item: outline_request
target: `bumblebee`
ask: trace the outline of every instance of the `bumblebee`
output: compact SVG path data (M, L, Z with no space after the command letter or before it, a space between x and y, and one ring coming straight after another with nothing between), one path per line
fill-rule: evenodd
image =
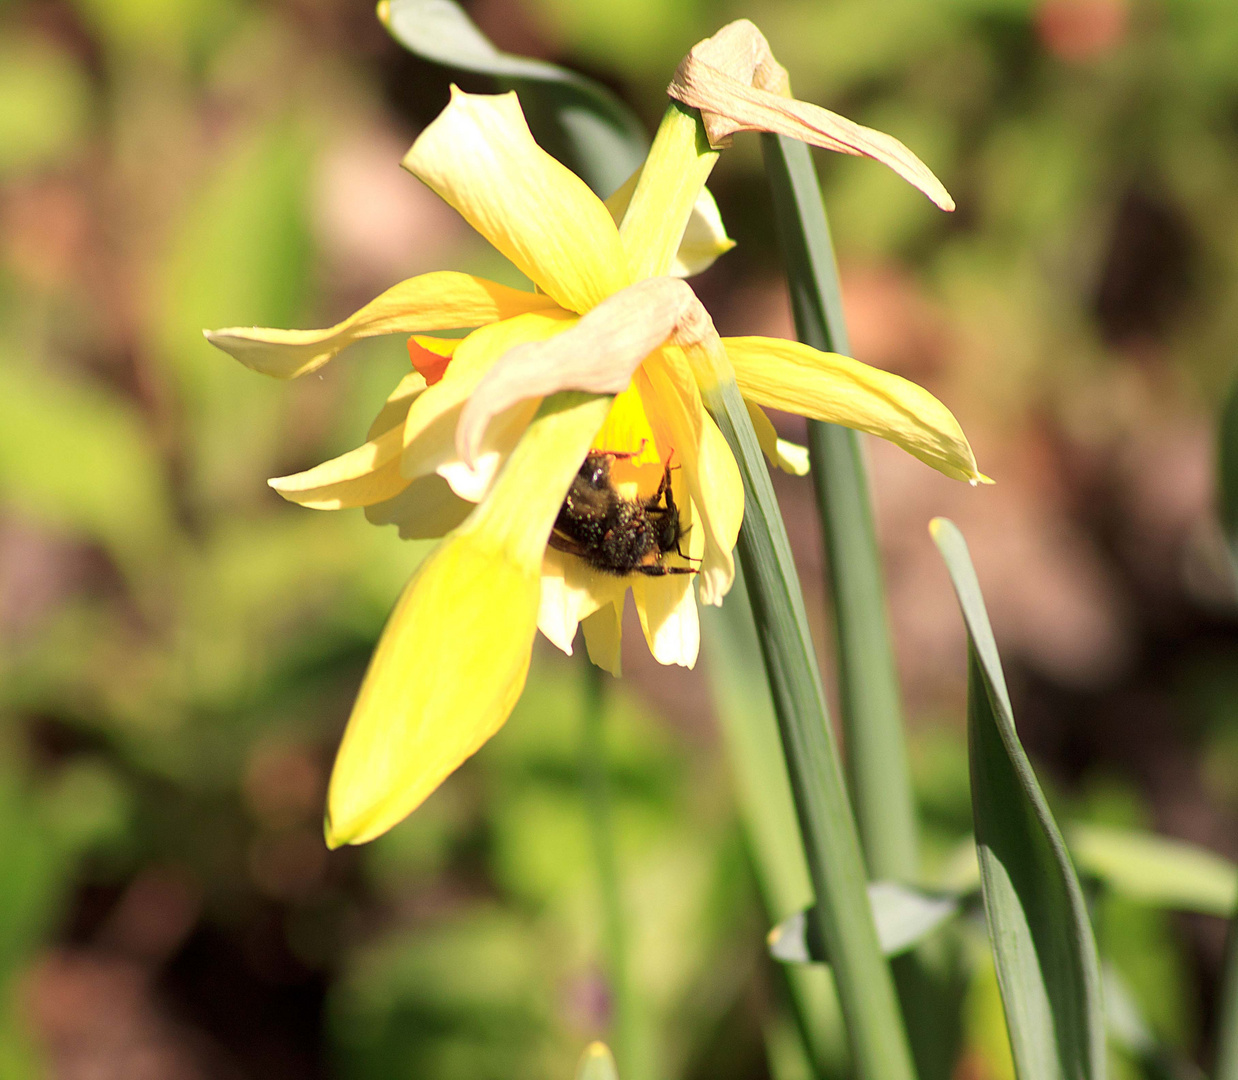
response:
M658 490L650 499L627 499L617 490L609 471L613 460L634 455L615 452L590 451L584 460L561 507L548 543L555 549L578 556L594 569L621 577L636 573L652 576L696 573L696 567L666 565L662 560L671 553L689 559L679 545L685 534L670 483L671 467L668 462Z

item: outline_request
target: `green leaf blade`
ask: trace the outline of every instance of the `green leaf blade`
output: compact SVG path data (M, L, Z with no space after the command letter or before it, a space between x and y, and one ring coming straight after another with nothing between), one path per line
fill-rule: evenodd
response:
M976 840L986 913L1017 1074L1025 1080L1101 1080L1105 1075L1104 1019L1098 958L1082 892L1059 831L1019 740L991 627L965 541L954 523L938 518L930 528L951 575L969 635L968 730Z

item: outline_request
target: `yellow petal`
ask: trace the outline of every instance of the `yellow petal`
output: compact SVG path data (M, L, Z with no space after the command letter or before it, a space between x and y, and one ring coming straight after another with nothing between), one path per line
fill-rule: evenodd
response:
M396 496L383 502L372 504L365 508L366 519L377 525L396 524L402 539L414 540L440 538L463 523L475 507L474 503L460 498L443 478L437 475L428 475L413 480Z
M462 273L443 271L421 275L397 284L340 323L322 330L287 330L237 327L205 332L206 339L255 371L281 378L292 378L317 369L350 344L363 338L387 334L481 326L527 312L553 309L557 306L550 297L517 290Z
M402 379L395 389L388 397L384 405L368 430L367 439L373 439L393 427L402 424L412 403L426 387L425 379L418 372L411 372Z
M701 273L715 262L718 257L735 247L737 243L728 236L715 200L707 187L702 187L697 197L673 258L665 273L676 277L685 278ZM621 224L642 173L639 168L621 187L604 201L616 224Z
M541 592L538 626L544 636L568 655L572 655L574 639L580 623L604 605L617 601L621 603L628 584L622 578L600 574L575 557L548 547L542 563Z
M370 840L401 820L504 723L521 692L526 677L540 602L540 573L546 542L567 489L609 407L609 398L566 393L543 405L484 503L423 563L405 590L382 635L349 722L328 789L327 840L333 846Z
M450 204L484 237L561 306L582 313L629 283L627 266L614 223L603 204L578 177L544 151L532 140L515 92L501 95L470 95L453 86L450 104L420 135L402 163Z
M581 627L590 661L618 678L621 673L622 616L624 595L617 602L604 606L582 621Z
M567 329L577 321L575 316L561 310L520 316L476 330L459 344L442 379L419 396L409 409L404 428L404 453L399 469L408 480L436 471L447 480L460 497L480 502L538 406L537 400L521 402L507 409L487 425L472 463L464 462L457 451L456 433L462 409L481 381L498 360L513 347L547 339Z
M400 459L403 449L403 424L399 424L355 449L304 472L269 480L268 484L286 499L310 508L331 509L369 505L393 498L407 486L408 482L400 473Z
M799 476L807 475L810 466L807 448L780 438L774 426L762 409L751 401L745 401L760 446L769 461L783 471Z
M403 448L403 426L411 404L426 388L425 379L415 371L404 377L390 396L369 430L368 441L360 447L305 472L269 480L269 485L288 500L310 508L335 509L376 504L397 496L409 483L400 473L400 458Z
M337 757L329 787L326 835L331 847L373 839L403 819L504 724L524 686L536 627L539 589L537 574L512 562L475 532L460 531L447 539L419 568L405 590L385 628L362 685Z
M950 477L973 482L989 482L978 472L974 455L956 419L945 406L925 389L900 377L840 355L824 353L803 344L782 339L751 337L724 339L725 348L735 370L737 383L744 396L762 405L865 431L889 440Z
M665 113L633 192L619 231L632 279L636 281L669 273L687 225L718 155L698 134L698 118L689 110L672 108Z
M700 639L698 611L691 585L692 579L689 575L670 575L663 577L638 576L632 580L633 597L647 643L653 656L664 665L675 664L689 668L694 666L698 655Z
M679 349L668 346L647 359L637 376L647 381L646 400L658 402L649 416L656 432L661 423L667 426L667 436L658 436L675 449L677 463L681 464L705 543L698 581L701 603L718 605L734 581L733 552L743 514L743 490L738 468L725 439L705 411L690 367Z

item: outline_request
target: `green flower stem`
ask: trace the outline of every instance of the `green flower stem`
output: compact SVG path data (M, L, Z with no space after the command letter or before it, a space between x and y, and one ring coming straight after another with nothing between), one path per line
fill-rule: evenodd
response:
M736 456L744 485L745 511L738 550L770 684L815 900L809 914L829 953L857 1076L865 1080L913 1080L915 1074L890 972L880 950L865 887L866 874L824 696L797 573L767 467L734 377L702 386L705 401Z
M582 742L582 781L590 834L597 866L602 917L602 932L607 982L612 1006L611 1042L623 1076L628 1080L641 1080L648 1075L640 1045L636 1007L629 975L627 926L621 887L613 821L604 728L606 699L604 680L608 677L591 663L586 662Z
M915 1075L890 971L880 950L867 896L865 867L829 719L796 570L769 474L746 408L724 351L720 347L700 349L692 362L703 399L736 457L744 485L745 515L739 538L739 553L766 666L815 900L810 915L830 955L857 1075L863 1080L913 1080ZM628 252L643 251L647 231L661 229L666 238L663 254L632 271L637 277L664 272L696 197L718 154L709 147L698 112L673 103L666 111L619 234Z
M825 559L832 587L840 702L851 793L869 873L875 879L915 880L918 870L918 834L905 741L900 693L887 619L882 570L875 535L867 477L859 434L836 425L809 421L809 441L813 477L825 542ZM772 194L778 237L784 256L797 333L801 342L826 351L850 353L830 232L810 151L804 143L780 135L761 135L765 167Z

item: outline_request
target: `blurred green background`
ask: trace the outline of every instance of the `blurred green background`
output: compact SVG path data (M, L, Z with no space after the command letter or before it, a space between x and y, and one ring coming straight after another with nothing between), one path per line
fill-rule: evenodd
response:
M528 692L506 729L405 824L368 848L326 853L319 828L325 777L354 692L389 607L422 551L353 512L323 515L284 504L264 482L353 446L408 363L401 340L371 342L296 385L265 381L206 346L199 330L226 325L327 325L397 280L436 267L503 275L502 265L397 160L446 100L449 75L398 50L362 0L5 0L0 3L0 1078L567 1078L584 1044L609 1028L596 874L581 794L583 675L577 663L540 649ZM499 47L579 68L615 89L654 128L671 71L688 47L734 17L754 18L801 96L898 135L930 163L960 204L948 217L871 162L820 157L857 357L925 383L959 415L995 488L969 491L885 446L871 446L874 486L932 871L944 874L970 827L963 731L965 637L925 525L945 513L968 533L1011 675L1021 729L1042 773L1071 817L1144 825L1238 856L1238 618L1212 505L1214 414L1238 360L1238 10L1231 0L766 0L753 7L711 0L478 0L468 10ZM606 728L639 1019L656 1077L713 1078L799 1075L710 702L708 672L657 669L631 625L622 683L611 683ZM1101 937L1161 1038L1204 1061L1224 927L1108 899L1098 917ZM740 136L711 181L737 248L698 281L722 333L792 334L756 141ZM969 991L959 1080L1007 1077L994 982L981 977ZM821 561L808 483L778 479L828 668Z

